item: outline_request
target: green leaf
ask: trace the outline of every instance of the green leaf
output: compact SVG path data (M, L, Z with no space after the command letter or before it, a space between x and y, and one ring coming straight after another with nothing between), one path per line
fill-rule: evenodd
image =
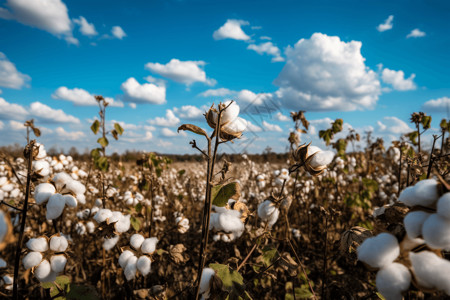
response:
M179 177L180 176L184 175L186 171L183 169L179 171L178 172Z
M237 182L233 182L231 183L224 185L226 186L218 185L214 186L213 185L211 194L212 200L212 204L216 206L222 207L225 206L230 198L237 200L240 196L240 187L238 183Z
M267 267L269 266L278 254L278 252L276 248L266 247L261 251L263 251L263 255L262 256L264 265Z
M109 143L106 137L102 137L98 139L97 142L103 147L107 147Z
M243 279L242 275L238 272L230 268L229 266L221 264L210 264L209 267L216 271L216 276L220 278L222 282L222 290L228 292L234 296L238 296L244 292L243 287L244 289Z
M40 137L41 136L41 132L38 128L34 127L32 127L32 129L34 133L34 134L36 137Z
M83 285L71 284L69 293L66 295L67 299L74 300L96 300L100 299L94 287L93 286Z
M416 131L412 131L414 132L411 132L405 135L410 139L410 140L412 144L416 146L419 143L417 142L418 132Z
M116 130L119 135L122 135L124 131L124 130L119 123L115 123L114 125L114 129Z
M114 139L117 140L118 140L118 134L116 130L115 129L111 131L111 133Z
M63 297L56 297L60 292L58 288L58 287L64 291L67 294L70 290L70 278L67 276L63 275L56 277L56 278L54 282L41 283L41 287L45 289L50 289L50 296L54 299L62 300L63 299L67 299Z
M199 135L204 135L202 136L208 137L206 131L201 128L195 125L191 124L184 124L180 126L177 131L179 132L181 130L186 131L190 131Z
M109 163L107 159L107 157L99 157L99 158L95 160L95 165L96 163L97 168L103 171L107 171L109 167Z
M431 125L431 123L432 117L430 116L423 116L422 121L423 122L421 122L424 129L429 129Z
M141 212L143 207L141 203L138 203L135 207L136 212L139 213Z
M100 127L100 123L99 120L95 120L91 126L92 127L90 127L93 133L96 134L98 133Z
M94 149L92 149L91 152L91 157L95 158L93 159L98 159L100 156L100 150L102 149L96 148Z
M140 231L141 223L140 219L136 218L137 217L132 216L130 220L132 226L135 230L136 231Z

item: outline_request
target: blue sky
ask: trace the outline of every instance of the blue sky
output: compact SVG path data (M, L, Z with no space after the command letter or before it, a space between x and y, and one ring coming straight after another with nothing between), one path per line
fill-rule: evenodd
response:
M24 143L25 131L21 123L34 117L36 125L44 130L40 140L48 147L89 149L95 146L95 137L89 130L90 123L97 116L98 107L92 105L93 95L102 95L115 104L107 110L107 120L120 122L126 130L121 140L111 142L110 151L122 152L129 149L175 153L194 153L188 143L192 138L201 139L188 134L176 134L177 127L184 123L192 123L207 128L201 114L214 102L233 99L242 107L257 108L261 112L270 105L272 112L255 115L246 110L240 114L250 122L247 134L226 151L260 152L267 146L280 153L286 149L288 135L294 124L288 119L290 111L304 109L312 125L311 133L301 136L302 141L321 144L317 137L318 131L329 127L330 122L336 118L343 118L346 124L343 136L353 127L362 135L368 131L389 141L413 130L407 119L413 111L425 111L433 116L433 127L437 127L440 120L448 115L450 103L450 36L450 3L442 1L117 1L5 0L0 3L0 144Z

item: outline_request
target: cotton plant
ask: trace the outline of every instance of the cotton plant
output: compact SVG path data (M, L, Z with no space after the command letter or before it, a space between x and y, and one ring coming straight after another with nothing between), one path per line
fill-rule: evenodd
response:
M186 233L189 229L190 227L189 223L189 219L185 217L182 213L175 212L174 215L175 219L175 223L177 227L177 231L182 234Z
M71 176L64 172L60 172L54 176L50 183L42 183L36 186L34 193L34 197L36 204L41 205L46 203L46 216L47 220L53 220L61 216L64 210L65 206L72 207L72 208L77 207L78 203L85 204L85 196L84 194L86 190L85 186L79 181L73 180Z
M141 193L137 192L126 191L123 196L123 200L127 206L136 206L136 205L144 200L144 196Z
M42 178L46 178L50 175L51 171L50 165L48 161L47 160L47 154L44 145L39 143L35 144L37 150L37 154L33 156L34 158L33 162L32 163L32 171L36 174Z
M138 272L143 276L145 276L149 274L151 270L151 262L152 264L151 256L155 251L158 240L156 237L146 238L140 234L133 234L130 238L130 244L131 248L123 251L119 257L119 264L123 270L125 276L128 281L133 280L136 276Z
M119 211L112 211L109 209L99 209L93 218L98 224L98 230L103 234L104 240L102 246L107 251L111 250L117 243L121 234L129 230L131 224L130 221L131 215L124 215Z
M213 206L213 212L211 213L209 230L214 232L213 240L216 241L222 240L224 242L230 242L235 240L241 236L245 230L244 224L246 219L248 215L248 210L246 205L240 201L236 201L230 198L227 205L223 207Z
M23 266L26 270L31 269L35 277L41 282L53 282L59 274L64 271L67 261L67 257L66 253L68 246L68 241L64 235L56 234L48 238L44 236L32 238L25 244L29 250L28 254L22 259Z
M331 151L325 151L316 146L311 146L311 143L308 144L304 144L298 147L293 153L293 157L296 163L290 167L289 172L295 172L299 167L304 167L307 172L314 176L317 176L323 173L329 164L333 161L335 154Z
M88 233L90 234L94 233L96 225L89 219L92 218L99 211L99 207L95 206L94 205L91 209L87 208L77 212L76 215L78 219L81 219L75 225L75 231L80 235L84 235Z
M280 211L273 199L267 199L258 205L257 212L258 216L263 222L267 223L269 227L271 227L277 222L280 212Z
M257 185L259 189L263 189L266 185L266 178L265 174L259 174L256 178Z

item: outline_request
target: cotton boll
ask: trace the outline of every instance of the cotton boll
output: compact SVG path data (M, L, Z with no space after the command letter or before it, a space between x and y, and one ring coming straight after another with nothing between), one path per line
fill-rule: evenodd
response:
M85 186L80 182L72 179L66 184L65 189L75 194L84 194L86 190Z
M63 236L59 236L55 235L50 239L50 249L56 252L62 252L66 251L67 247L68 247L68 243L67 239Z
M37 143L34 145L38 147L38 153L36 157L34 158L37 160L44 159L47 155L46 151L43 144Z
M439 249L443 248L450 249L450 220L443 218L437 214L433 214L427 218L423 225L422 230L423 237L426 243L432 248Z
M123 216L123 214L119 211L113 211L111 217L109 217L109 223L114 223L119 221Z
M86 223L86 227L89 233L93 233L95 229L95 226L93 222L91 221L90 221Z
M130 217L131 219L131 215L125 215L127 216L122 216L119 220L115 225L116 232L123 233L129 230L131 224Z
M65 186L74 180L71 177L71 176L64 172L60 172L55 175L52 180L55 184L57 189L60 190Z
M34 270L34 274L38 280L42 281L44 279L49 275L50 275L51 270L51 266L48 260L46 259L45 258Z
M221 119L221 125L232 121L238 117L240 109L236 102L234 100L231 104L231 100L230 100L223 103L224 107L228 107L222 112ZM213 112L213 117L214 123L217 123L218 115L217 113Z
M46 212L46 216L47 220L52 220L58 218L62 213L64 209L65 205L65 201L63 195L59 194L55 194L50 197L46 206L47 211Z
M70 207L76 207L77 205L77 199L71 195L63 195L63 198L66 205Z
M215 274L215 271L211 268L204 268L202 272L200 284L199 293L201 294L205 293L209 293L211 280Z
M435 253L428 251L423 251L418 253L410 252L410 258L415 276L415 277L420 285L426 288L436 288L444 291L448 295L450 295L450 261L444 259L439 257Z
M314 155L310 162L311 167L315 168L323 166L325 166L331 163L335 155L332 151L319 151L318 153Z
M83 235L86 234L86 227L83 223L79 222L75 225L75 230L79 235Z
M221 213L219 216L219 224L222 229L226 232L242 232L244 229L244 225L240 219L241 214L239 212L234 210L231 210L225 213Z
M125 269L127 262L127 261L130 257L134 256L133 252L132 252L129 250L125 250L120 254L118 262L119 262L119 265L123 268L121 269Z
M374 237L368 238L357 248L358 259L366 263L372 267L376 268L380 268L387 265L391 263L399 256L400 250L398 242L396 238L392 234L386 233L382 233Z
M258 207L258 215L261 219L269 224L269 226L273 226L276 222L278 218L279 214L279 210L275 205L274 203L269 200L265 200L265 201L259 204Z
M58 273L51 271L50 271L49 275L47 277L40 279L39 279L41 283L55 282L53 281L55 281L58 274Z
M38 238L31 238L26 244L26 245L30 250L40 252L44 252L48 250L48 245L47 241L45 237L40 237Z
M101 209L95 214L94 219L97 223L101 223L105 221L109 218L112 217L112 213L111 210L107 209Z
M40 252L32 251L33 252L29 252L22 260L24 268L27 270L31 268L40 264L43 258L42 254Z
M214 229L218 230L222 230L219 223L219 218L220 214L218 213L211 213L210 217L210 221L209 230L213 230Z
M124 274L127 280L129 281L134 279L136 275L137 269L137 257L133 255L127 261L126 266L124 270Z
M408 206L421 205L427 207L433 207L435 203L438 198L437 181L434 179L425 179L427 180L422 180L415 184L414 186L405 188L401 193L398 200L400 202L402 202Z
M48 162L43 160L39 161L33 161L32 168L33 172L34 172L44 177L49 175L50 171L50 166Z
M85 203L86 205L86 196L83 194L76 194L76 198L78 202L84 205Z
M97 207L101 207L102 205L102 200L98 198L97 198L94 203L94 206Z
M408 235L411 239L414 239L422 235L422 228L423 224L425 221L431 214L423 211L412 211L414 212L410 212L405 216L404 221L404 223L405 229Z
M156 245L158 241L159 240L155 237L151 237L153 238L149 238L145 239L141 246L141 251L144 253L150 254L153 253L156 249Z
M408 269L404 265L397 263L392 263L380 269L377 274L376 279L376 285L378 290L386 299L391 300L402 300L402 296L401 292L408 290L411 280L411 275Z
M67 262L67 259L64 254L63 256L62 254L60 255L55 255L50 258L51 266L51 268L54 272L59 273L64 271L65 266Z
M48 183L40 183L36 188L34 193L34 197L37 205L38 204L39 205L47 201L56 191L55 187L52 184Z
M150 258L144 255L144 256L139 257L139 258L136 265L139 272L144 276L145 276L150 272L151 268L151 262Z
M139 250L141 246L145 239L142 235L138 234L133 234L130 239L130 244L134 249Z
M119 239L119 236L117 235L111 238L105 238L103 243L102 247L107 251L111 250L117 243Z
M221 128L221 129L230 134L238 134L242 132L247 128L248 122L244 119L240 117L238 117L232 121Z
M447 192L439 198L437 205L437 214L443 218L445 218L448 220L450 220L450 192Z

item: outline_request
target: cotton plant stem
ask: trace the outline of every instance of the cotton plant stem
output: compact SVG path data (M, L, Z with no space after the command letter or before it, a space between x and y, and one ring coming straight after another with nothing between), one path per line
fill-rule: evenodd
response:
M308 276L298 255L293 246L291 241L289 240L288 239L288 243L295 256L302 271L308 283L308 284L313 296L313 299L317 299L315 293Z

